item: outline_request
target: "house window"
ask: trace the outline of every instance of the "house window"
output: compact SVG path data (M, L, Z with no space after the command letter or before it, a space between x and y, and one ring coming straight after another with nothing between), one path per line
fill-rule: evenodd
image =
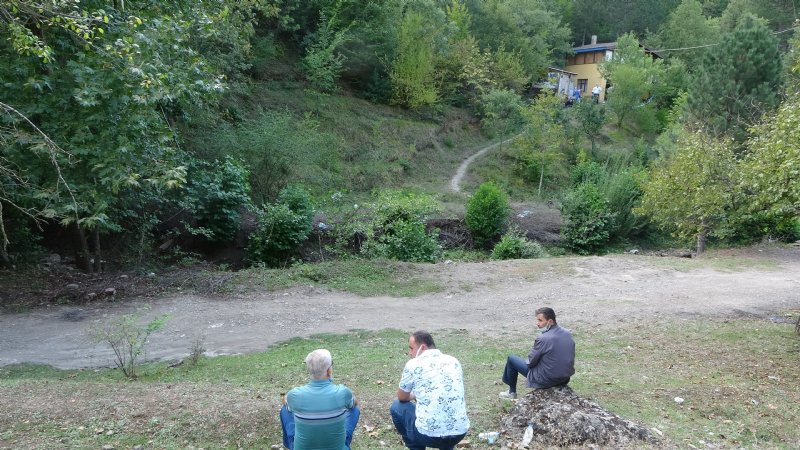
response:
M586 93L587 91L587 89L588 79L579 79L577 80L578 84L578 88L582 93Z

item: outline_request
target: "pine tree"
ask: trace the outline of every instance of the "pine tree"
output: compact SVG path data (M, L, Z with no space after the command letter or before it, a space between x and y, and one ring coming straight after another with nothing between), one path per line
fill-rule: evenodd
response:
M777 40L763 23L752 15L745 16L733 32L725 35L720 45L712 48L706 55L699 69L695 73L689 96L689 107L692 118L716 135L730 133L736 142L743 142L746 137L748 128L758 122L764 113L772 112L779 104L783 70Z

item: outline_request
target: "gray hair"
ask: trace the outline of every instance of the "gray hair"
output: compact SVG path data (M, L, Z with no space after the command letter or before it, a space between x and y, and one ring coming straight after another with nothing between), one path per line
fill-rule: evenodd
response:
M305 359L305 361L309 374L313 379L318 380L324 379L326 377L327 371L332 365L332 354L326 349L318 349L309 353Z

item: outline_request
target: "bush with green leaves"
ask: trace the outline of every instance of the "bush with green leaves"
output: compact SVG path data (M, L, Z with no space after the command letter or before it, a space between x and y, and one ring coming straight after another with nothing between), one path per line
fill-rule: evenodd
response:
M547 253L538 242L530 241L526 238L516 229L512 229L504 235L500 241L496 244L492 250L491 255L493 259L503 260L510 259L533 259L547 256Z
M126 378L133 379L137 377L137 371L141 360L145 358L145 347L151 335L164 327L168 319L167 315L156 317L144 325L140 325L140 317L139 313L122 316L98 327L92 331L92 337L96 343L100 343L108 345L114 354L114 363Z
M588 254L601 250L609 241L615 215L610 209L608 202L599 190L597 186L591 183L583 183L568 193L562 202L561 210L563 221L561 232L562 238L570 249L580 254Z
M626 238L640 236L650 223L646 217L633 213L634 209L638 204L642 195L642 186L646 178L646 173L643 169L627 168L611 175L598 187L608 202L608 208L614 215L610 232L610 239L616 241Z
M487 131L503 135L520 128L524 122L524 118L522 113L524 109L522 98L515 92L509 89L492 89L480 96L480 109L483 127Z
M313 209L311 205L310 195L302 187L287 187L281 192L277 203L266 205L256 211L258 222L257 229L251 234L247 251L249 259L253 262L260 262L272 266L279 266L287 264L292 255L302 243L306 241L312 229L313 223Z
M384 244L386 256L393 259L412 262L435 262L441 252L441 248L437 241L436 233L426 233L426 228L424 223L420 221L401 220L393 221L389 226L379 240Z
M329 251L342 255L355 252L364 257L387 257L407 261L433 261L438 257L440 250L435 235L426 233L424 223L430 215L438 210L438 204L431 196L404 190L383 190L375 193L375 200L366 204L350 206L351 202L342 201L343 205L333 229L335 243L328 247ZM414 246L421 247L414 250Z
M471 233L476 247L487 247L507 229L508 217L510 210L508 198L504 191L497 185L491 182L487 182L482 184L469 200L466 206L465 222Z
M600 184L605 182L608 176L605 167L598 162L588 159L588 156L583 152L579 155L578 162L570 172L571 186L576 187L583 183L587 183Z
M185 189L185 195L181 201L181 206L192 214L196 220L198 227L189 227L190 233L202 235L213 242L227 242L232 240L239 229L241 221L240 211L244 208L250 206L250 186L248 181L249 173L243 163L227 155L224 160L211 162L197 160L191 161L187 185Z

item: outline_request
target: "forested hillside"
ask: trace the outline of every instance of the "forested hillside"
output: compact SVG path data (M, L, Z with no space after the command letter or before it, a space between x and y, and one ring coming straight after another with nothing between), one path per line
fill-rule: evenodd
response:
M586 1L550 0L424 0L66 1L5 0L0 9L0 263L21 266L58 241L58 251L75 251L77 265L88 271L104 271L103 261L136 261L153 252L184 251L176 243L247 247L248 262L284 266L297 259L297 250L313 232L325 237L329 254L431 261L441 258L442 244L427 222L451 204L463 204L465 239L457 243L501 258L542 255L521 231L509 227L509 202L551 202L563 214L562 247L580 253L598 252L627 242L693 241L701 252L707 240L722 243L749 242L767 236L793 240L800 238L800 135L798 129L800 42L794 38L798 2L781 0ZM606 103L580 102L571 107L540 85L551 67L562 67L575 46L587 43L592 35L618 43L613 57L600 66L612 89ZM463 159L484 146L512 135L516 138L474 165L471 197L447 192L447 181Z

